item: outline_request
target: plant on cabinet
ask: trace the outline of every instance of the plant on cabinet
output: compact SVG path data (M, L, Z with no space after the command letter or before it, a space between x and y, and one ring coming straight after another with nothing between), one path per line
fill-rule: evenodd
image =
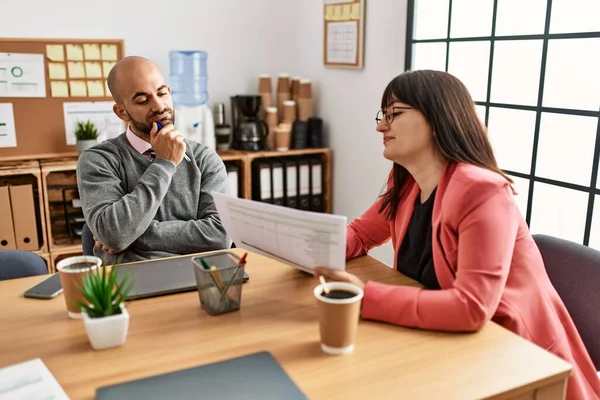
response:
M98 131L94 123L89 120L85 122L81 121L77 121L74 133L76 140L76 144L78 153L80 154L84 151L92 147L98 143Z

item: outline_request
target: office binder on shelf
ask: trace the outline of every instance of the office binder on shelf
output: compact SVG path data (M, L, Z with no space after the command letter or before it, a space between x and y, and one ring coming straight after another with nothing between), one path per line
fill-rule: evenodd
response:
M299 191L298 204L298 208L302 210L310 210L310 161L306 158L300 158L298 161L298 187Z
M228 177L228 182L230 194L235 197L239 197L240 192L239 185L239 169L237 165L230 163L225 164Z
M0 249L17 249L16 244L14 226L9 191L8 186L0 186Z
M322 176L323 172L322 166L322 162L320 158L310 158L310 210L317 212L324 212L323 196L322 185L323 181Z
M284 206L284 182L283 163L278 160L274 159L270 161L271 169L271 190L272 204Z
M284 171L284 190L285 198L284 202L285 206L292 208L298 208L298 167L297 160L294 158L285 157L283 161Z
M9 186L9 190L10 194L15 236L17 249L22 250L39 250L39 244L37 225L35 205L33 195L33 187L30 183L26 185L13 185Z
M271 182L271 166L268 161L256 160L252 164L252 172L253 176L252 183L252 199L268 203L272 203Z

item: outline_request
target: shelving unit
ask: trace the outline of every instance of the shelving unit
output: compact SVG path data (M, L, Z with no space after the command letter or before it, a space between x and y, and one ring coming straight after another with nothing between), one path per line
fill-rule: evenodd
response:
M78 198L76 173L77 161L76 157L67 159L43 160L40 163L43 189L45 201L45 218L46 222L49 247L49 251L52 255L64 252L81 252L81 241L80 237L72 240L69 234L65 211L69 208L73 208L72 205L67 205L63 200L67 194L66 200L71 202Z
M324 210L327 214L332 212L332 151L328 148L312 148L308 149L289 150L284 152L276 151L248 152L239 151L221 152L219 154L223 161L238 161L240 166L240 173L242 177L240 191L245 199L252 199L252 161L261 158L279 158L303 156L320 156L323 167L323 192Z
M0 163L0 185L6 185L8 181L20 183L31 183L34 187L37 208L40 214L36 215L41 245L39 250L34 251L46 260L50 272L55 272L56 263L65 257L82 254L81 239L77 234L75 225L70 226L81 212L77 205L78 196L76 172L77 157ZM274 151L256 152L232 151L218 153L222 160L228 163L235 163L239 170L239 182L238 192L241 198L252 199L252 162L257 159L266 158L266 159L305 156L320 157L323 171L323 206L324 212L330 213L332 208L332 150L327 148L315 149L292 150L283 152Z

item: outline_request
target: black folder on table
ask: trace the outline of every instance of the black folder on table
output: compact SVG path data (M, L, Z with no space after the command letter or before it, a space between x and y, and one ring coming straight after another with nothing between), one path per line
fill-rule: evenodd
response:
M269 203L272 203L271 175L271 166L269 162L264 160L256 160L252 162L252 199L258 201Z
M298 167L297 160L293 158L288 157L283 160L284 170L284 186L285 202L285 206L292 208L298 208Z
M205 399L218 400L225 399L298 400L307 398L281 367L269 352L260 352L245 356L211 364L119 384L97 388L96 393L96 400L119 400L123 399L132 400L176 399L180 400L197 399Z
M284 206L284 176L283 163L278 160L274 159L270 161L271 169L271 190L272 204Z
M324 212L323 193L322 187L323 179L323 173L322 162L320 158L311 158L310 161L310 210L317 212Z
M310 210L310 162L308 158L300 158L298 162L298 190L299 194L298 199L298 208L302 210Z

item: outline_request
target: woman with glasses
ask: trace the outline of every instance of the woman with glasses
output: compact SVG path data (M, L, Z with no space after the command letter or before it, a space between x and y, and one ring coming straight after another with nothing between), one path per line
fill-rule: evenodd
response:
M348 225L346 259L365 255L372 248L383 244L391 238L395 253L395 269L421 283L424 288L388 285L370 281L365 283L351 273L316 267L315 273L331 280L351 282L365 289L361 313L363 318L416 328L451 331L477 331L491 320L570 362L574 369L568 384L567 395L568 399L600 399L600 380L573 322L548 277L539 251L514 201L512 182L498 167L484 126L479 119L469 92L458 79L445 72L422 70L402 73L389 83L382 96L382 109L376 114L377 130L381 135L384 157L394 162L385 191L367 211Z

